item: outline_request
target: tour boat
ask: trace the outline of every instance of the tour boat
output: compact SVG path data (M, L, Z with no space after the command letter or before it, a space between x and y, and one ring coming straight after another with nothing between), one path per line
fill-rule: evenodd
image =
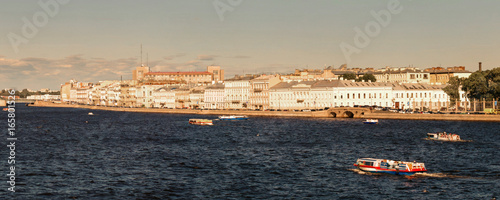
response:
M208 119L189 119L189 124L200 125L213 125L213 121Z
M218 118L221 120L247 120L250 119L246 116L240 115L241 116L235 115L232 115L228 116L219 116Z
M418 163L414 161L413 162L399 161L389 160L385 159L367 158L359 158L354 165L359 169L366 172L375 173L385 173L397 175L413 175L416 173L421 173L427 171L425 167L424 163Z
M443 132L439 132L441 133L427 133L427 139L433 140L450 141L461 141L460 136L456 134L449 133Z
M95 115L91 112L89 112L88 115Z
M366 119L366 120L362 122L365 124L378 124L378 120L376 119Z

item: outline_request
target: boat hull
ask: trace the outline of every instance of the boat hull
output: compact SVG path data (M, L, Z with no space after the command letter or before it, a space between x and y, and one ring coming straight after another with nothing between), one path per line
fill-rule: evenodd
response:
M213 123L191 123L189 124L197 125L206 126L213 125Z
M204 119L190 119L189 122L189 124L198 125L204 126L207 125L213 125L213 121L212 120Z
M442 133L427 133L427 139L431 140L446 141L461 141L461 139L459 135L450 133L446 134L446 132Z
M248 120L248 118L220 118L219 120L223 121L224 120L229 120L227 121L232 120Z
M354 165L360 170L365 172L376 173L383 173L395 175L413 175L417 173L421 173L427 171L424 163L411 162L403 161L398 161L385 159L369 158L359 158Z
M393 170L377 169L366 167L358 167L361 171L373 173L384 173L394 175L406 175L410 176L415 174L418 173L422 173L426 171L405 171Z
M378 122L362 122L365 124L378 124Z
M219 120L247 120L250 119L246 116L219 116Z

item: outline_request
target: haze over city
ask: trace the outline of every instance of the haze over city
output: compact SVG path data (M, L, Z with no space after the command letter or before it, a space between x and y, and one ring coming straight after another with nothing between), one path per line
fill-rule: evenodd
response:
M223 0L205 1L55 1L41 0L37 1L3 1L0 10L0 21L2 25L0 32L0 87L26 88L37 89L44 88L59 89L60 84L72 79L91 82L106 80L132 79L132 69L141 64L141 43L143 47L142 63L150 66L152 71L203 71L209 65L220 65L225 71L228 78L235 74L254 73L286 73L305 68L320 69L326 66L338 67L347 62L348 67L373 68L414 66L418 68L464 66L471 71L478 70L478 62L483 62L483 71L500 66L499 50L500 40L498 36L500 29L500 1L313 1L227 1ZM362 46L356 44L358 30L366 34L366 26L378 23L379 31L373 26L367 30L375 31ZM358 50L349 56L341 49L343 43L354 47ZM390 13L389 18L381 16L385 24L376 20L379 13ZM391 6L395 12L390 12Z

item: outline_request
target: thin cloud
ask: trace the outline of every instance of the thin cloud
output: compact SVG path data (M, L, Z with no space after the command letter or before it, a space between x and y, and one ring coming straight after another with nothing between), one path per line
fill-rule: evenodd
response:
M163 57L164 60L174 60L175 58L179 58L184 56L187 54L183 53L177 53L177 54L166 56Z
M82 55L72 55L61 59L51 59L30 57L17 60L13 59L0 58L0 71L2 71L0 85L9 87L37 89L42 88L48 88L57 89L61 83L66 82L71 79L83 80L91 82L96 82L102 80L118 80L122 76L131 78L132 71L137 65L137 58L125 58L113 60L108 60L97 58L86 58Z
M238 55L236 56L232 57L234 58L243 59L252 58L250 56Z
M218 56L210 55L198 55L197 58L197 60L209 61L214 60L215 56L216 57Z

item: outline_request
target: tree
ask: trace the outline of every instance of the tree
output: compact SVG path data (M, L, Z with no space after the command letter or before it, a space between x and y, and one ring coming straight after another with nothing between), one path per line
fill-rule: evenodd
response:
M345 74L344 74L340 77L343 77L344 80L354 80L356 79L356 75L353 73L347 73Z
M488 81L488 85L490 90L489 92L493 98L500 98L500 66L499 68L495 68L489 71L488 72L485 77Z
M485 76L488 72L486 71L479 72L479 71L471 74L468 78L463 81L462 86L462 90L466 92L468 98L473 99L479 99L486 98L490 97L488 85L488 82Z
M23 89L20 94L19 96L22 98L26 98L28 96L29 92L27 89Z
M453 76L455 77L450 77L450 79L448 83L449 85L443 88L443 90L450 98L451 103L453 106L456 102L456 101L460 100L460 87L464 81L466 79L462 78L460 78Z
M368 81L375 82L376 82L376 79L374 75L372 74L364 74L366 75L362 75L364 76L359 79L360 80L364 80L366 82L370 82Z

